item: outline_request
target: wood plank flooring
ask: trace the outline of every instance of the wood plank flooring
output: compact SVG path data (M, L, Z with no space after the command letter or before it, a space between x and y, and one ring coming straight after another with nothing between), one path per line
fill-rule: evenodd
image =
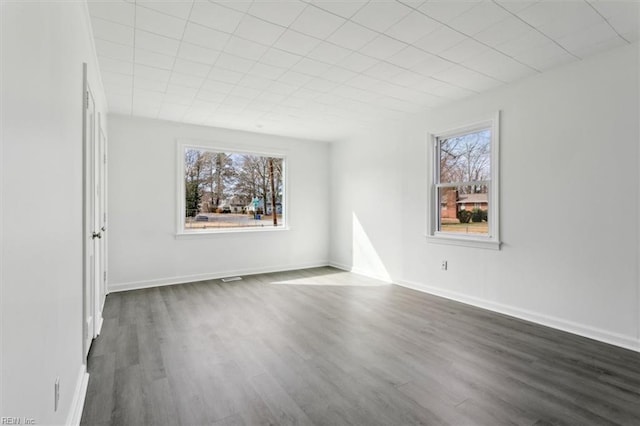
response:
M241 281L226 283L216 280L111 294L106 301L102 334L94 341L89 360L89 384L82 420L83 425L411 425L640 425L640 354L433 296L329 268L303 270L246 277Z

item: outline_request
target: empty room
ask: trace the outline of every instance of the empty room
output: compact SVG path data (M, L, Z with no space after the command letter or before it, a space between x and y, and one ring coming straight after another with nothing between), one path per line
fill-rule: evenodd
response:
M82 425L640 425L640 1L625 0L0 0L0 425Z

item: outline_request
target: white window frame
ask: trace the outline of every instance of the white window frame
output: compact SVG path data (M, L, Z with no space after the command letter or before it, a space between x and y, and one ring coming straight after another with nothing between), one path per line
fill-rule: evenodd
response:
M500 205L499 164L500 114L499 110L492 119L470 125L428 135L427 161L431 171L428 175L429 200L427 204L427 238L428 242L499 250L501 245L500 236ZM450 186L457 183L440 184L440 178L439 145L439 140L462 135L488 128L492 131L490 144L491 160L490 180L482 182L489 186L488 204L489 214L488 227L488 235L473 235L442 232L438 230L441 212L441 202L438 198L438 188L442 186Z
M289 186L287 169L288 165L286 152L281 150L274 150L259 148L254 148L250 146L240 146L236 144L231 145L219 142L184 140L177 140L176 148L176 238L205 237L221 234L262 232L280 232L289 230L289 211L288 198ZM282 196L282 226L272 226L239 228L211 228L199 230L185 228L185 186L184 182L185 164L185 152L187 148L192 149L241 154L257 155L282 159L282 177L284 188Z

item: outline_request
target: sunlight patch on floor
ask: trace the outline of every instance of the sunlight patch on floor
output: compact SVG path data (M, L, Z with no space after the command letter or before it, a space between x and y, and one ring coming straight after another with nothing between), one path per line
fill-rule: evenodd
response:
M349 272L336 270L335 272L332 272L315 276L299 278L272 281L268 284L283 285L297 285L320 286L348 286L352 287L377 286L384 286L389 284L386 282Z

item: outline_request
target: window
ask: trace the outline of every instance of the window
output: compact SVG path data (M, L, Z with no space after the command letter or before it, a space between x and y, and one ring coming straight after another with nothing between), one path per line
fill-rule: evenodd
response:
M440 206L440 208L430 208L428 226L430 240L437 242L499 249L499 197L498 148L499 115L493 120L431 136L430 162L433 169L430 185L432 199L429 206Z
M179 202L178 219L178 234L216 233L221 232L255 230L273 230L284 229L286 225L285 180L285 158L279 155L238 152L228 150L179 144L178 153L178 196Z

